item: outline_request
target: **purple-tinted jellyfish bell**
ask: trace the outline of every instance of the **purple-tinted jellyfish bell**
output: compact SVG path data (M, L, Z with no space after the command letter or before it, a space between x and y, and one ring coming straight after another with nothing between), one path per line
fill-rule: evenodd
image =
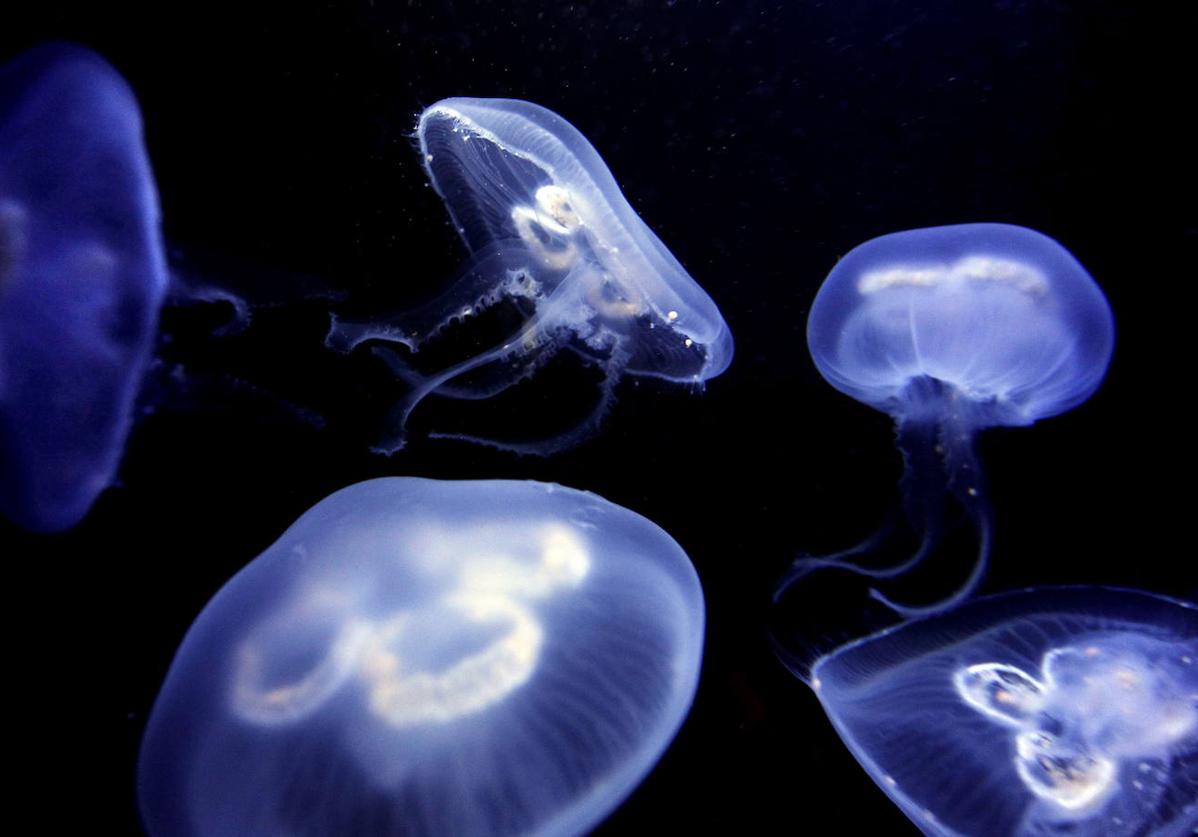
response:
M535 482L449 482L392 477L358 483L319 502L213 598L188 632L173 662L147 725L139 762L139 793L144 821L151 835L440 835L579 834L596 825L635 787L661 756L687 713L695 691L702 652L705 607L697 576L682 549L654 523L592 494Z
M906 616L937 612L963 601L984 576L991 540L991 514L972 443L977 431L990 426L1022 426L1066 411L1085 401L1101 383L1113 352L1113 317L1103 293L1082 265L1058 242L1031 229L1003 224L969 224L907 231L883 236L859 245L839 261L820 288L808 318L808 341L812 359L825 379L842 392L893 417L906 468L902 484L906 516L922 542L909 559L887 569L867 568L850 560L876 543L835 556L799 559L779 587L779 592L814 569L835 566L876 578L892 578L911 570L934 550L946 527L942 516L945 496L952 496L978 529L979 545L973 569L956 593L928 607L904 607L875 591L875 597Z
M414 376L392 352L383 352L413 387L396 412L394 436L378 447L387 452L401 448L409 414L429 394L462 399L490 398L534 373L555 352L568 349L603 371L602 396L579 427L529 445L457 435L453 437L523 452L546 454L572 445L591 435L607 409L615 383L623 373L701 386L727 368L734 352L731 334L714 302L628 204L610 171L588 140L566 120L541 106L520 100L455 98L433 104L421 114L417 132L428 177L442 199L471 255L470 266L441 298L388 324L335 322L328 343L345 351L368 339L416 350L451 323L472 316L502 300L518 300L533 311L521 328L501 343L430 375Z
M1132 590L1076 587L1031 590L979 599L946 614L915 620L843 647L818 660L806 676L842 739L880 788L928 835L1074 835L1078 837L1183 837L1198 827L1198 608L1194 604Z
M57 531L76 524L115 475L131 420L135 397L153 347L159 311L167 285L155 186L143 142L141 117L133 93L117 72L98 55L78 46L55 44L34 48L0 68L0 512L27 529Z

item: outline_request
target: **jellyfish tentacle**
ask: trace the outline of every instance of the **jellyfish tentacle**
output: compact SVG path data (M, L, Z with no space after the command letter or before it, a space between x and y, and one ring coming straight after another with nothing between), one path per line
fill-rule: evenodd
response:
M172 279L168 300L173 307L214 306L226 306L229 310L226 321L212 329L213 335L222 337L238 335L247 330L253 317L253 312L248 302L241 296L212 284L185 281L176 275Z
M904 499L904 509L909 525L920 534L920 543L912 554L898 563L880 567L867 566L850 559L875 553L892 533L893 518L884 523L877 531L853 547L825 556L803 556L796 559L776 587L773 600L778 602L788 589L812 572L822 569L839 569L872 579L888 579L900 576L920 565L931 553L939 541L942 528L942 518L939 499L947 485L946 473L938 452L937 439L941 432L936 424L927 421L901 420L896 423L896 438L904 459L904 471L899 485Z
M438 392L447 383L464 374L491 363L501 362L525 351L524 339L535 337L539 341L545 339L544 335L536 336L537 325L530 325L515 337L487 351L466 359L435 374L417 380L414 387L399 403L393 412L391 422L394 428L394 436L386 438L373 448L376 452L391 454L403 448L406 442L406 424L415 408L428 396ZM384 347L375 347L374 354L389 363L394 371L397 367L392 363L393 352Z
M979 545L971 572L959 588L947 597L929 605L919 606L903 605L891 599L877 589L871 589L870 596L904 618L912 618L940 613L956 607L968 599L977 589L985 575L988 565L992 539L992 516L988 513L976 521L979 533Z
M907 558L896 564L883 567L869 567L848 559L874 552L890 535L893 524L885 523L880 529L861 542L843 551L823 556L802 556L796 559L787 573L778 584L772 600L776 603L793 585L812 573L822 569L841 569L868 578L884 580L898 577L915 568L933 551L938 539L929 529L925 531L916 550Z
M978 547L970 573L961 585L947 597L923 606L902 605L875 589L871 589L870 596L906 619L935 614L956 607L970 597L982 582L988 566L992 542L993 512L987 500L983 477L973 444L973 437L968 420L956 412L952 418L941 425L935 449L941 458L941 466L938 470L950 495L954 498L977 531ZM926 532L938 540L941 526L938 521L935 529L929 528ZM936 516L939 521L942 515L937 511Z
M773 598L776 603L796 583L811 573L823 569L837 569L875 580L894 579L921 565L942 541L945 525L941 498L951 495L978 532L978 549L969 575L954 592L940 600L921 606L900 603L876 588L871 588L869 596L905 618L934 614L958 605L975 592L985 575L992 541L992 512L985 498L981 472L973 447L970 426L964 417L956 415L941 424L918 420L900 420L896 426L898 444L904 455L904 473L900 483L907 521L920 536L919 545L911 555L898 563L883 567L865 566L851 559L874 552L890 533L888 525L852 548L829 556L803 557L796 560L777 585Z
M436 389L437 396L454 400L474 401L485 400L500 394L530 377L552 357L553 353L550 348L558 344L556 340L543 340L530 350L520 359L519 370L515 375L510 371L499 371L488 379L463 382L455 380L446 382ZM409 387L420 387L428 376L412 365L407 359L388 347L380 346L375 349L374 354L385 362L393 373Z
M430 432L429 437L435 439L461 441L476 444L525 456L548 456L573 447L596 432L610 411L615 399L615 389L627 354L617 341L610 357L601 363L604 373L596 403L583 421L571 428L554 435L524 442L503 440L468 434ZM589 362L596 362L594 356L568 343L562 346Z
M411 414L422 400L433 393L438 393L443 386L467 373L493 363L500 362L517 355L524 357L550 345L560 345L562 339L558 334L563 329L576 331L582 312L577 309L582 282L574 281L574 274L581 270L590 270L585 266L576 269L558 284L552 293L540 301L536 315L511 338L487 351L466 359L435 374L418 378L414 387L395 408L392 420L396 435L382 441L373 449L377 452L391 454L404 447L407 422ZM387 361L388 353L384 347L376 347L375 354ZM513 383L524 375L522 370L513 379Z
M803 554L793 560L789 568L776 584L772 599L776 603L797 583L814 572L825 569L841 569L872 577L889 577L896 568L870 568L850 560L874 552L885 539L890 535L894 525L892 514L877 530L858 543L843 550L825 555Z
M506 298L535 300L544 294L544 284L536 279L530 267L535 258L522 243L500 240L473 254L459 275L446 291L430 301L381 322L351 320L332 314L330 329L325 340L326 346L340 352L349 352L364 342L375 340L402 344L415 353L452 323L477 315Z

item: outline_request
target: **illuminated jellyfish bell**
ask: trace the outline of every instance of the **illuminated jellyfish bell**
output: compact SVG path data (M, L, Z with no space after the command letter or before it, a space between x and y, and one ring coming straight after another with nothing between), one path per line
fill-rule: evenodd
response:
M919 619L846 646L816 661L808 678L841 738L881 789L928 835L1071 835L1091 837L1190 835L1198 825L1198 609L1192 604L1137 591L1078 587L1032 590L980 599L944 615Z
M654 765L685 718L697 684L705 610L698 578L681 548L652 522L591 494L537 482L454 482L391 477L352 485L316 505L212 598L183 640L149 719L139 762L139 793L145 825L152 835L405 835L578 834L595 825L622 800Z
M139 383L152 351L158 315L167 284L155 187L143 142L140 113L132 92L118 73L99 56L81 47L55 44L34 48L0 68L0 512L28 529L54 531L77 524L114 476L122 452Z
M973 570L958 592L927 607L904 607L875 591L874 596L905 616L936 612L960 602L981 582L989 555L991 515L973 448L974 433L985 427L1026 425L1071 409L1086 400L1102 382L1113 348L1114 322L1104 295L1081 264L1058 242L1031 229L1003 224L969 224L908 231L882 236L857 247L840 260L820 288L808 318L808 342L812 358L823 377L841 392L894 417L906 467L902 485L907 518L923 541L910 558L888 568L867 568L850 560L876 543L829 558L800 558L778 592L816 568L836 566L877 578L893 578L914 568L933 551L944 532L944 500L951 495L978 529L979 547Z
M568 349L602 370L605 379L597 403L582 424L555 437L528 444L437 433L524 452L547 453L575 444L593 431L607 409L616 382L623 373L698 385L724 371L734 353L730 332L715 304L631 208L602 159L585 137L561 117L538 105L519 100L452 98L428 107L420 116L418 133L426 171L473 257L462 275L442 297L389 323L334 323L328 344L346 350L366 340L392 342L415 352L452 322L472 316L505 299L522 301L532 312L519 330L502 342L430 375L414 375L393 352L385 353L399 373L410 380L413 388L397 409L394 436L379 447L390 452L402 446L406 421L417 405L430 394L469 400L492 397L533 374L553 353Z

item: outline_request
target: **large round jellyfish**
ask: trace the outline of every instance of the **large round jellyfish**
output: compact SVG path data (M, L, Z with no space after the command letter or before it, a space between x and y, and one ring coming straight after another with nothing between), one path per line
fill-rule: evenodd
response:
M437 434L524 452L547 453L575 444L593 431L607 409L616 380L624 373L698 385L722 372L732 360L732 337L717 307L628 204L607 167L586 138L560 116L538 105L519 100L452 98L429 107L419 116L418 135L427 173L473 257L466 271L441 298L388 324L358 324L335 320L328 343L345 351L366 340L391 342L415 351L451 323L474 315L504 299L520 300L533 311L517 332L496 345L429 375L415 375L392 350L381 353L413 387L396 411L394 435L379 447L388 452L402 447L407 419L418 404L429 394L462 399L490 398L528 376L558 350L569 349L600 368L604 376L601 393L588 417L578 426L549 439L525 444L451 434Z
M308 511L275 544L232 579L209 603L184 638L150 717L139 760L139 791L144 821L151 835L423 835L576 834L594 826L626 796L658 760L687 713L698 681L705 607L697 576L680 546L650 521L589 493L536 482L443 482L406 477L366 481L333 494Z
M1198 606L1132 590L1076 587L1032 590L980 599L948 614L916 620L848 645L818 660L806 677L842 739L881 789L928 835L1037 835L1182 837L1198 827Z
M118 73L95 53L72 45L49 45L33 49L0 68L0 512L26 528L49 531L65 529L79 521L114 476L122 452L137 389L152 349L158 315L167 284L155 187L142 139L141 117L133 94Z
M1030 229L1002 224L970 224L908 231L879 237L856 247L838 263L818 291L807 322L810 355L824 378L843 393L894 417L906 467L902 483L905 515L921 540L918 549L895 566L871 569L851 559L876 547L878 537L840 555L799 559L778 587L778 594L812 570L833 565L877 578L893 578L911 570L933 551L945 531L944 499L951 496L978 530L979 545L973 569L956 593L925 607L902 606L876 590L873 596L907 617L942 610L961 602L977 587L985 572L991 541L991 514L972 444L977 430L995 425L1020 426L1067 411L1086 400L1102 381L1113 349L1114 328L1111 312L1102 292L1079 262L1056 241Z

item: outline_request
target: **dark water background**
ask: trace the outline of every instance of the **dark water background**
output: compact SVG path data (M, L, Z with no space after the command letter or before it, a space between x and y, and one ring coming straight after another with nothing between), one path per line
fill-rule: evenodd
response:
M891 503L900 467L888 419L831 390L810 365L803 330L810 300L837 257L864 240L890 231L948 223L997 220L1038 228L1066 244L1104 287L1117 319L1116 355L1103 388L1081 408L1033 427L988 432L979 440L998 520L988 591L1043 583L1110 583L1194 595L1192 411L1180 400L1193 388L1191 289L1195 276L1194 145L1180 118L1193 107L1194 67L1166 41L1194 24L1127 2L770 2L339 2L163 3L150 10L115 2L6 11L0 30L0 61L43 38L71 38L102 52L129 80L141 100L169 238L191 271L286 305L261 311L246 334L214 339L204 312L166 312L160 358L188 382L133 431L118 487L104 495L84 524L61 536L29 536L0 523L12 637L9 688L18 701L18 808L47 790L56 802L32 807L51 833L137 833L133 767L143 724L178 641L207 598L309 507L337 487L393 473L446 478L538 478L594 491L659 523L690 553L706 589L709 625L703 677L691 717L654 772L599 833L916 833L842 747L812 694L773 659L764 635L770 584L797 550L829 551L865 536ZM417 111L451 95L526 97L565 115L596 145L632 204L722 308L738 343L734 365L703 392L626 381L600 436L567 454L536 460L454 443L419 441L390 460L367 453L372 429L396 386L368 356L334 356L321 347L329 305L307 291L337 288L365 307L383 309L434 293L465 255L410 143ZM829 641L860 620L860 591L829 583L834 620L815 631ZM510 423L553 416L561 407L543 386L502 415Z

